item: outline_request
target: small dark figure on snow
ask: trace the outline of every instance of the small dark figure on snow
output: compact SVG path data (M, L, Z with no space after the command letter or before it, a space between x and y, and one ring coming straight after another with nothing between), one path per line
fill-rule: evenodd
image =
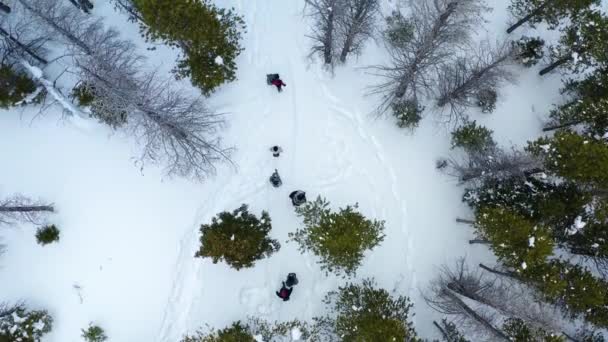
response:
M280 92L282 91L282 87L287 85L280 79L280 78L279 74L268 74L267 77L267 82L269 85L273 85L276 86L278 91Z
M285 282L283 282L283 285L280 290L275 292L277 296L285 301L288 301L293 290L293 288L287 288Z
M279 157L283 150L280 146L275 145L270 148L271 153L272 151L273 157Z
M282 181L277 171L276 168L274 172L269 179L270 183L275 187L279 187L282 185Z
M293 206L299 206L305 203L306 203L307 200L306 199L305 192L300 190L295 190L297 191L293 191L289 196L291 198Z
M282 282L282 286L280 290L275 292L276 293L278 297L283 299L283 301L288 301L293 290L293 286L297 285L298 284L298 280L295 273L289 273L286 281Z
M289 273L285 282L285 285L290 288L299 283L295 273Z

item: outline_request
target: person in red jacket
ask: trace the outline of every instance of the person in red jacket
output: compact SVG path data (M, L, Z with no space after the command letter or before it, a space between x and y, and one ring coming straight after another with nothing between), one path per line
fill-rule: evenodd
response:
M293 290L293 287L287 287L284 281L281 288L279 291L276 291L276 295L284 301L288 301Z
M283 91L282 90L282 87L287 85L279 78L277 78L271 81L272 86L273 85L276 86L279 92Z

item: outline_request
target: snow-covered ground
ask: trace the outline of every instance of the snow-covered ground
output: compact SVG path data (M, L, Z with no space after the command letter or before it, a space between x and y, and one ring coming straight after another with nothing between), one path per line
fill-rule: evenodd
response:
M210 98L213 106L228 115L227 143L236 147L235 166L221 166L217 176L202 185L178 179L163 179L159 170L147 165L143 171L131 158L137 150L135 141L94 122L62 120L58 108L39 116L37 107L0 112L0 143L2 147L0 191L2 195L18 192L53 201L59 211L48 219L62 229L60 243L42 247L35 243L32 225L1 230L8 250L0 260L0 291L4 300L25 299L32 307L48 309L55 319L54 330L44 340L48 342L80 341L80 330L91 320L103 326L112 341L176 341L185 333L207 325L221 328L235 320L256 316L272 320L309 319L324 312L323 295L347 280L321 272L312 255L301 255L286 236L300 226L287 195L294 189L306 190L308 197L325 196L336 208L357 202L365 216L386 220L386 238L380 247L369 253L356 278L374 277L381 286L397 294L409 295L415 304L415 327L423 337L435 336L431 321L439 317L422 301L422 293L439 265L466 255L471 261L492 258L484 247L467 245L472 230L453 221L469 214L460 200L462 191L457 182L435 170L435 160L449 154L449 130L430 115L413 134L397 128L391 119L372 119L374 99L364 94L375 81L362 67L380 62L386 57L382 47L371 42L363 55L331 73L322 70L317 60L308 59L307 23L302 14L303 0L217 0L220 6L233 6L244 16L248 27L244 42L245 50L239 58L238 80L225 86ZM250 269L236 271L223 264L195 258L199 226L220 211L236 209L242 203L249 204L253 212L268 211L273 221L272 235L282 243L281 251ZM497 111L490 115L472 114L473 118L495 131L495 139L502 144L521 144L538 135L549 104L558 100L559 76L537 77L537 69L517 69L518 83L501 89ZM105 16L109 25L120 27L124 36L137 41L150 59L149 63L170 71L176 53L160 45L156 51L146 51L136 25L99 0L93 14ZM502 37L508 18L505 0L491 0L487 28L479 36ZM300 281L289 302L281 302L274 293L288 272L296 272ZM281 94L265 84L265 74L279 72L287 85ZM280 189L271 187L267 179L276 168L284 181ZM267 149L276 143L286 151L275 159ZM383 6L389 10L395 1L386 0Z

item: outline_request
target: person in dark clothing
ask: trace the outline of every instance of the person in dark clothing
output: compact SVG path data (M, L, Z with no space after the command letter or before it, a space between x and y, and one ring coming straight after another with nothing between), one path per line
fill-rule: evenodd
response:
M289 273L286 280L285 285L290 288L298 284L299 281L298 280L295 273Z
M287 287L285 282L281 283L283 284L280 290L275 292L277 296L285 301L288 301L293 290L293 288L291 287Z
M299 206L307 202L305 195L305 192L300 190L295 190L297 191L293 191L289 196L291 198L293 206Z
M278 92L280 92L282 91L282 87L287 85L279 78L272 80L271 84L277 87Z
M282 181L277 171L276 168L274 172L269 179L270 183L275 187L279 187L282 185Z
M277 145L270 147L270 151L272 152L274 158L275 157L279 157L280 155L283 151L281 147Z

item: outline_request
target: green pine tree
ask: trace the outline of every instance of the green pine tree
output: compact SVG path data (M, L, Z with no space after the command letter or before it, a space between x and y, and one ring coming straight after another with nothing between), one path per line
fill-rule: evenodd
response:
M134 4L146 24L141 27L147 38L154 40L161 40L168 44L181 49L183 54L175 70L176 75L180 78L190 77L193 84L201 89L206 96L223 83L233 81L236 77L236 58L243 49L240 43L242 33L245 28L243 19L232 9L217 8L210 0L134 0Z
M596 277L587 269L581 266L569 263L559 260L553 259L547 263L528 270L525 275L526 279L536 287L545 297L549 302L560 305L567 309L574 317L581 315L589 322L603 328L608 327L608 282Z
M564 67L575 73L583 72L595 68L605 69L608 65L608 30L608 17L602 12L595 10L584 10L563 30L559 45L551 49L554 56L554 62L539 73L543 75L558 67Z
M33 93L36 89L35 83L26 75L16 71L8 65L0 64L0 108L8 108L16 104L28 95Z
M406 296L392 297L386 290L377 288L372 280L366 279L360 284L347 284L341 287L335 292L329 292L324 301L330 307L331 317L326 320L333 327L335 335L340 336L340 341L345 342L380 341L418 341L416 333L410 320L412 315L410 311L413 305Z
M81 335L84 340L88 342L103 342L107 340L107 334L106 336L104 329L99 326L92 323L90 323L87 329L82 329L82 335Z
M38 243L43 246L51 243L59 241L60 237L60 232L58 228L53 224L42 227L38 228L35 235Z
M309 202L302 206L295 208L298 216L303 217L304 227L289 235L292 240L298 243L301 251L310 251L320 258L321 267L329 272L342 272L348 275L353 275L363 259L365 251L370 250L379 245L384 240L384 221L369 220L356 210L358 205L344 207L335 212L328 208L329 202L319 196L315 201Z
M602 141L597 141L590 137L586 137L571 131L559 131L552 137L541 138L536 141L529 144L528 150L534 154L544 159L544 165L547 170L559 176L570 180L576 182L581 186L585 185L601 189L608 189L608 145Z
M222 260L235 269L252 267L256 261L269 256L281 249L278 241L268 237L272 227L270 218L267 212L263 211L260 218L248 212L248 206L244 204L232 212L223 212L212 218L212 223L202 225L200 229L201 235L200 239L201 247L194 257L211 258L214 264Z
M231 326L218 331L212 331L209 333L198 332L193 335L183 337L181 342L256 342L256 339L250 334L248 325L243 325L238 321L232 324Z
M474 152L479 152L490 149L497 146L492 137L492 131L483 126L476 124L476 121L470 121L466 120L462 125L452 132L451 143L452 148L460 147L469 153Z
M511 12L516 18L520 18L517 22L506 31L510 33L522 25L526 23L536 24L542 22L548 23L550 28L555 28L564 19L568 17L576 17L582 11L594 5L598 5L601 0L511 0L511 4L509 8Z
M532 328L522 320L517 318L509 318L503 323L502 330L512 341L523 342L566 342L566 338L556 334L547 332L546 330Z
M543 59L544 53L543 49L545 45L545 41L539 37L524 37L519 40L515 42L515 47L517 52L516 56L516 60L517 60L526 67L530 67L537 64L539 60Z
M4 339L11 342L40 342L43 335L47 334L52 330L53 322L53 318L44 310L33 310L31 311L22 306L18 306L13 313L0 317L0 342Z
M521 273L525 273L534 268L545 263L548 256L553 253L554 242L551 236L550 230L543 226L535 224L521 216L501 208L482 208L476 215L475 227L480 235L491 242L491 247L498 259L507 266L515 269Z

